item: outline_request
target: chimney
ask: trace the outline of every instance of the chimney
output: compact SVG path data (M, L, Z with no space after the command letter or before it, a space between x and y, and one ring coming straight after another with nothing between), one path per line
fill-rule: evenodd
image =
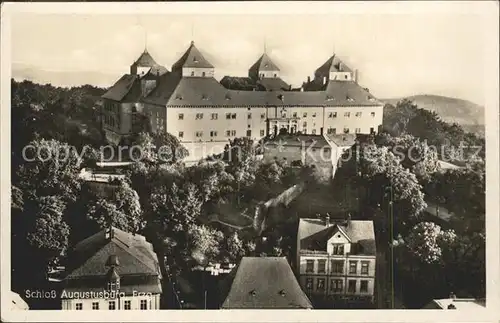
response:
M456 295L452 292L451 291L449 298L455 300L456 299Z
M311 81L311 79L309 75L307 78L307 82L310 83Z
M328 213L326 213L324 220L325 218L325 226L328 227L330 226L330 214Z
M348 213L347 220L347 226L349 226L352 219L351 215L352 214Z

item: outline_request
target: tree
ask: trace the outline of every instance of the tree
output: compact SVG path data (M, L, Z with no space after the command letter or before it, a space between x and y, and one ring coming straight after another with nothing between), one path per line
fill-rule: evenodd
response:
M119 182L113 194L109 196L96 196L93 200L89 202L87 217L97 223L101 229L113 226L125 231L135 233L141 231L145 225L142 208L141 207L138 194L132 189L128 183L124 182Z
M434 263L442 261L443 249L448 249L455 240L457 236L453 230L442 230L440 226L432 222L421 222L412 229L406 240L408 249L423 263Z
M65 253L68 246L69 228L67 224L63 221L63 213L66 206L62 200L55 196L45 196L38 199L37 211L31 228L27 235L27 239L30 245L36 250L37 258L46 266L57 258Z
M26 154L29 159L34 159L31 161L26 161L19 167L15 181L17 186L22 190L26 198L33 199L37 196L58 196L66 203L75 201L81 186L81 181L79 175L82 160L76 151L70 145L54 140L36 139L30 143L32 149L27 150Z
M193 225L189 228L188 235L189 239L188 246L188 260L193 259L196 263L205 265L209 262L213 262L219 255L221 251L221 242L224 237L223 233L219 231L204 225Z
M236 263L248 252L245 249L244 241L240 238L237 232L231 233L233 234L228 235L224 242L224 251L225 257L224 261L227 262ZM250 246L250 250L251 248L253 246Z
M132 136L132 147L134 147L132 152L134 160L150 163L165 163L169 164L183 159L188 156L188 152L186 148L182 146L179 140L170 134L165 132L155 133L142 132Z

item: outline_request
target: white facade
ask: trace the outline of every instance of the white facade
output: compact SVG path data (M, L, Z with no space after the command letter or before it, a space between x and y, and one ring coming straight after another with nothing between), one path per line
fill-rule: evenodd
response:
M62 299L62 309L65 310L128 310L156 310L160 309L160 294L141 293L137 292L136 295L130 295L107 299L103 297L101 298L76 298Z

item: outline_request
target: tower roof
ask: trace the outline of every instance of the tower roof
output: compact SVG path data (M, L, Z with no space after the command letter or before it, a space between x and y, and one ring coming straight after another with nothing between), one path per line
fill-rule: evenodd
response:
M319 67L316 71L317 74L326 74L330 72L351 72L353 71L334 54L324 63L324 64Z
M257 72L260 71L280 71L279 67L273 62L267 54L268 53L264 53L250 68L251 69L248 70Z
M139 57L133 64L134 65L142 67L153 67L158 65L154 59L152 57L147 51L148 50L144 50L144 51Z
M197 48L194 43L193 40L187 50L176 63L172 66L172 70L176 70L182 68L215 68L212 64L205 59L205 58Z

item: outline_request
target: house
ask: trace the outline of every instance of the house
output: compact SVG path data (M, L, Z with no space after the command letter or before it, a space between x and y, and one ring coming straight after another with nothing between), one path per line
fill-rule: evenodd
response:
M435 299L425 306L424 309L434 309L455 310L455 309L462 310L480 310L486 308L486 304L485 299L461 298L457 298L455 294L451 293L449 298L441 299Z
M297 242L296 268L301 286L308 295L319 298L332 300L373 301L375 281L376 251L374 228L372 221L364 220L348 220L332 221L328 215L321 219L299 219Z
M266 52L249 68L248 78L238 79L225 78L220 82L214 78L215 68L192 41L188 48L169 71L157 63L146 50L130 68L129 73L122 76L103 96L103 126L109 141L118 142L133 132L134 126L144 115L148 119L153 132L167 132L175 136L190 153L189 159L199 160L208 156L221 153L228 141L238 137L247 137L257 141L271 134L277 135L282 129L309 134L366 134L377 132L382 123L384 104L358 84L356 74L334 55L316 72L322 89L309 91L290 91L290 86L280 77L281 71Z
M75 310L138 310L160 309L160 296L162 292L162 287L161 283L162 277L157 256L151 244L141 235L133 234L112 227L101 231L85 239L77 244L70 254L68 260L68 273L63 282L64 286L61 294L62 304L62 309Z
M221 284L221 288L223 300L221 307L223 309L312 309L312 304L300 287L285 257L243 257L240 263Z

